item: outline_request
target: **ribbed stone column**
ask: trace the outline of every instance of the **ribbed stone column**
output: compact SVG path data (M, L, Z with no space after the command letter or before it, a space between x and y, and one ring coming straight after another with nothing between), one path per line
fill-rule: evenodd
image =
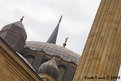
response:
M93 25L90 33L85 47L83 53L81 57L80 63L76 71L73 81L115 81L117 80L111 77L115 77L118 75L121 62L121 0L102 0L99 8ZM121 80L121 77L120 78Z

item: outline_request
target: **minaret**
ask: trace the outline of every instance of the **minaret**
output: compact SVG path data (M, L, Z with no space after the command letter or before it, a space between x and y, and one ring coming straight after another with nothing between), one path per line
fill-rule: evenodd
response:
M116 75L117 77L119 72L121 61L121 0L101 0L101 3L99 8L95 19L86 44L80 60L80 63L76 71L73 81L116 81ZM118 76L117 78L119 78Z
M61 16L58 23L56 27L49 38L47 42L47 43L51 43L56 44L56 41L58 33L60 23L62 19L62 16Z

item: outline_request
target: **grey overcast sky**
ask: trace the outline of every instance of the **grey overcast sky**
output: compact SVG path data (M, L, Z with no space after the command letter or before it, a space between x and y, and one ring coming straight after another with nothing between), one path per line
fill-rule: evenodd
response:
M60 26L57 42L57 44L62 46L63 42L64 44L65 37L69 37L69 39L67 43L67 48L81 55L82 52L91 27L97 11L99 5L101 0L0 0L0 29L5 25L10 23L18 21L22 16L25 16L23 23L27 32L28 37L27 40L36 41L41 41L46 42L53 30L56 26L61 15L63 15L63 18L61 23Z
M97 10L101 0L61 0L0 0L0 29L5 25L19 20L22 16L25 16L23 23L27 32L28 37L27 40L36 41L41 41L46 42L48 39L53 30L56 26L61 15L63 15L63 17L62 21L60 25L57 41L57 44L62 46L65 40L65 37L69 37L69 39L67 43L67 48L79 54L81 54L83 49L89 32L93 21Z

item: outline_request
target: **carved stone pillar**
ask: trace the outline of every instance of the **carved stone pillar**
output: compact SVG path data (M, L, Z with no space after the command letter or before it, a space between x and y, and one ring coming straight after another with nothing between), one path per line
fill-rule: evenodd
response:
M76 71L73 81L116 81L116 76L118 75L121 62L121 0L102 0L100 5L95 19L90 33L85 47L82 55L80 61L80 63Z

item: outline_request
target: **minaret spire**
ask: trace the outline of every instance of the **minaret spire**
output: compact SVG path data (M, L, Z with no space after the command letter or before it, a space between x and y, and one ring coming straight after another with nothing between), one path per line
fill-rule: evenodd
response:
M56 27L49 38L47 42L47 43L51 43L56 44L56 41L58 33L60 23L62 19L62 16L61 16L58 23Z

